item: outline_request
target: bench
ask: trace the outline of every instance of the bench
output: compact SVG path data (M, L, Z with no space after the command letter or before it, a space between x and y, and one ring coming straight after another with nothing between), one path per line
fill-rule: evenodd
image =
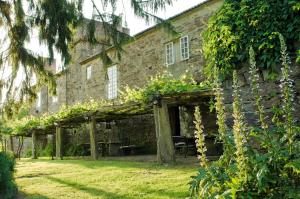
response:
M134 154L136 153L136 149L139 148L138 146L134 145L123 145L125 146L120 146L120 150L122 155L129 155Z
M185 151L185 153L184 154L186 159L189 149L194 149L196 145L195 143L195 139L193 138L189 138L185 136L172 136L174 147L175 151L179 149L184 149Z

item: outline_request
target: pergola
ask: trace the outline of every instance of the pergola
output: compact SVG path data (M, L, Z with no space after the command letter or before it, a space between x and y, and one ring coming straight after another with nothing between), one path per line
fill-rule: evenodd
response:
M32 150L33 158L37 158L36 154L37 148L36 142L37 138L37 134L55 134L56 150L56 158L61 159L63 158L62 153L63 149L62 138L63 128L74 128L82 124L87 123L89 124L89 129L91 153L91 157L96 160L98 156L96 134L96 122L106 122L124 119L137 115L149 114L153 113L154 115L157 143L157 161L160 163L175 163L175 154L172 137L172 133L168 108L174 106L187 105L196 105L204 99L213 96L213 92L210 90L200 90L202 91L185 92L162 95L157 96L152 103L147 105L139 103L128 103L104 107L96 111L83 114L70 118L58 121L52 126L45 129L36 128L27 133L27 136L32 136Z

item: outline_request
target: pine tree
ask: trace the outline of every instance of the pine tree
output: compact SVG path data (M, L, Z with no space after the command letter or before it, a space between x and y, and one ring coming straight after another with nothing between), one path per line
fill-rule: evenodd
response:
M79 26L86 25L86 34L79 41L84 41L94 44L101 43L104 49L113 46L116 48L119 58L121 58L122 48L122 44L128 40L128 36L117 29L123 19L115 13L122 0L102 0L102 9L98 9L96 4L100 2L99 0L90 0L93 4L98 16L98 20L103 24L102 27L105 34L105 41L97 41L97 33L95 30L95 21L94 17L88 24L83 24L82 4L83 0L0 0L0 26L5 32L1 41L2 47L2 52L0 52L0 65L7 70L4 66L8 64L11 74L8 80L3 81L8 90L7 95L7 101L17 99L21 102L26 98L35 99L37 90L42 86L48 85L53 94L55 91L56 83L54 74L45 67L46 64L50 64L53 60L54 56L54 50L58 51L62 56L64 63L67 64L71 61L70 47L74 46L76 42L74 38L76 30ZM165 5L171 5L173 0L151 0L147 1L135 0L130 0L131 6L135 15L143 19L147 22L153 21L161 24L168 29L172 29L171 24L154 15L157 10L165 9ZM26 42L30 41L30 33L33 29L37 29L39 34L39 41L47 46L50 58L51 59L47 60L26 48ZM19 91L17 94L13 91L17 74L21 69L24 71L25 77L23 81L19 86ZM109 7L113 9L109 15L109 22L106 17L107 13L99 10L104 10ZM31 78L34 73L38 83L34 86L31 85ZM101 56L105 62L109 62L109 58L104 50ZM8 46L6 50L4 46Z

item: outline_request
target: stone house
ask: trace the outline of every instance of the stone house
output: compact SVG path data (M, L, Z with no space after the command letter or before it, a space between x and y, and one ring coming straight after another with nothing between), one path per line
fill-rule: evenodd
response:
M159 26L153 26L133 36L131 41L123 46L124 52L120 60L116 57L116 51L114 47L103 49L103 46L91 46L87 44L80 44L75 47L72 52L72 61L57 80L57 96L49 96L47 88L43 88L39 94L35 107L39 114L45 112L57 112L61 106L66 105L70 106L77 103L86 102L92 99L96 100L105 99L115 100L119 95L119 90L128 85L130 87L141 87L145 85L150 78L158 74L169 73L178 78L182 75L187 74L192 74L197 81L204 79L202 71L204 64L204 60L201 50L201 32L205 29L209 18L222 4L223 0L208 0L190 9L176 15L170 18L171 22L178 34L171 34ZM139 116L135 116L129 119L97 124L97 129L101 132L106 132L97 134L98 141L113 140L125 145L140 145L142 153L154 153L156 150L156 139L154 119L153 114ZM173 135L184 135L190 137L193 135L193 106L184 105L170 108L169 111ZM251 97L249 94L249 85L247 72L244 68L239 71L239 77L243 85L242 89L245 102L246 115L252 120L254 111L251 105ZM81 144L88 143L89 137L85 125L81 128L65 130L69 133L66 142ZM216 131L215 115L209 111L208 106L203 109L205 117L204 123L209 130ZM278 86L278 82L269 82L262 74L263 88L267 91L278 94L279 90ZM265 96L266 102L266 108L270 111L274 103L278 102L278 98L266 91ZM296 78L297 98L297 107L299 108L300 101L299 92L300 87L299 66L295 66L294 74L292 75ZM230 84L230 80L225 82L226 104L230 113L231 107ZM111 65L104 65L101 59L100 54L104 49L113 61ZM117 155L116 149L109 149L109 155ZM129 30L121 28L124 33L128 33ZM99 27L99 36L101 36L101 27ZM56 70L60 72L57 65Z
M171 34L164 29L158 26L151 27L133 36L131 41L123 46L124 52L120 60L116 56L116 51L113 47L105 49L101 46L90 46L89 44L79 43L72 51L72 62L66 67L66 71L61 71L61 66L53 66L53 70L62 73L57 80L57 96L50 96L46 87L39 92L37 101L35 105L36 113L41 114L47 112L57 112L61 106L66 105L70 106L79 103L91 100L108 99L115 100L119 95L118 91L126 86L133 87L141 87L145 85L150 78L158 74L169 73L175 77L179 77L185 74L193 74L199 81L204 78L200 76L204 61L201 52L201 33L205 28L209 18L222 4L222 0L210 0L202 3L170 18L172 24L178 34ZM144 147L140 151L152 153L156 152L156 138L153 114L148 115L138 116L129 119L117 121L113 121L109 124L97 124L98 129L104 129L106 133L98 133L98 140L109 139L106 137L118 137L121 143L128 145L140 145ZM180 106L169 110L176 116L173 117L174 135L186 135L190 137L193 135L193 125L192 121L193 107L185 106ZM89 138L85 126L79 129L67 130L74 136L69 136L67 140L77 143L87 143ZM104 65L100 57L101 50L105 50L114 63L108 66ZM101 38L101 24L98 24L98 33ZM130 31L121 27L120 31L127 33ZM80 30L79 34L85 30Z

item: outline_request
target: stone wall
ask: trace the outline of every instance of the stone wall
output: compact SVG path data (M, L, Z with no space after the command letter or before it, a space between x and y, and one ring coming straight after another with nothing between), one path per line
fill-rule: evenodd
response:
M170 34L163 29L156 27L150 28L134 36L133 41L123 46L124 52L120 61L116 57L116 53L114 48L106 49L113 61L113 65L117 65L118 75L118 89L120 90L127 85L131 87L143 87L151 77L166 72L173 74L176 77L186 74L192 74L198 82L204 78L202 71L204 64L204 59L201 50L201 33L206 27L207 22L210 16L221 6L223 1L219 0L212 0L204 3L174 17L171 20L178 34ZM70 105L87 101L91 99L97 100L102 99L107 99L107 66L103 65L99 53L103 50L102 46L90 46L84 43L80 43L72 50L72 61L68 66L66 72L60 76L57 81L58 103L53 103L50 96L45 92L43 106L46 106L45 110L53 112L57 111L62 105ZM142 143L149 148L149 152L156 148L154 120L152 115L147 115L119 121L115 121L112 126L101 122L97 126L97 138L99 141L111 138L118 138L121 142L138 145ZM266 71L261 71L261 81L266 109L270 115L273 105L280 104L279 97L279 80L275 81L268 81L266 77ZM242 96L247 119L251 123L255 123L256 119L253 107L253 101L250 91L248 77L247 66L238 71L241 82ZM193 135L193 107L182 107L180 109L181 135ZM76 135L73 130L67 130L69 142L72 142L81 144L89 142L89 136L86 126L76 129ZM225 92L226 111L229 119L229 124L231 127L232 100L231 79L224 82ZM190 53L189 59L184 61L180 60L179 47L179 41L181 36L188 36ZM166 67L166 60L165 45L170 42L173 42L175 47L175 64ZM206 124L206 129L207 133L216 131L215 118L205 109L202 114ZM296 93L296 110L300 110L300 98L299 93L300 88L299 65L294 67L293 78L295 79ZM92 65L92 75L90 79L87 79L87 67ZM102 34L100 24L98 27L99 38ZM297 111L297 117L300 118L300 113ZM77 32L82 33L84 30Z
M280 76L274 80L269 80L267 71L260 71L260 84L262 92L261 93L263 99L262 101L270 123L273 115L273 110L272 112L273 107L281 107L281 100L280 95L281 97L280 89L279 84L280 86ZM246 118L249 124L256 124L258 119L256 113L255 115L254 99L251 93L249 78L249 72L246 67L244 67L238 71L238 76L241 88L240 89L241 93L241 97L243 101L243 106ZM294 80L295 92L294 91L295 97L294 105L295 111L295 116L298 123L300 119L300 112L296 110L300 110L300 68L299 64L295 64L295 65L291 67L292 71L290 78ZM231 127L232 123L232 80L226 80L224 83L224 87L226 110L227 115L229 119L228 123Z
M174 35L170 34L163 29L155 27L134 36L134 40L123 47L125 52L122 55L121 61L117 59L115 50L112 48L107 51L113 61L113 65L117 65L118 73L118 89L122 90L124 86L128 85L132 87L143 87L151 77L164 72L168 72L177 77L181 76L187 72L193 74L200 74L203 66L203 58L201 54L201 33L205 28L208 19L216 9L220 8L222 1L218 0L212 0L199 6L189 10L172 18L172 22L178 34ZM47 112L56 112L64 105L71 105L91 100L107 99L107 66L104 66L101 60L97 54L103 50L102 45L92 46L85 43L79 43L72 51L72 61L67 67L65 72L57 80L57 87L58 101L53 103L53 97L48 92L47 88L44 88L42 101L43 109L40 113ZM146 116L137 116L131 119L116 121L114 125L111 129L106 129L107 124L97 124L97 139L101 141L105 139L104 137L114 134L115 137L119 137L123 143L144 146L144 151L153 152L156 148L155 129L153 115ZM89 136L87 128L84 124L82 127L77 129L65 130L67 136L65 144L72 143L82 144L89 143ZM179 42L181 36L188 36L190 53L189 59L184 61L180 60ZM175 47L175 63L167 67L165 63L165 45L169 42L173 42ZM87 67L92 65L92 75L90 79L87 79ZM103 36L101 24L97 24L98 38ZM82 36L85 30L82 27L78 32L78 37Z
M123 46L124 52L120 60L117 59L115 50L113 48L107 51L113 61L113 65L117 65L118 71L118 89L121 89L127 85L131 87L143 87L151 77L166 72L173 74L175 77L179 77L187 72L191 74L200 74L203 68L204 62L201 50L201 33L205 28L209 18L221 5L223 1L213 0L206 3L180 15L172 19L172 23L178 33L177 35L173 35L161 28L152 28L135 36L133 41ZM83 63L81 76L85 77L86 67L92 65L93 67L93 71L91 80L84 80L81 85L85 85L83 90L84 96L83 100L106 98L107 94L106 86L107 82L106 68L110 66L103 66L101 59L97 56L88 59L89 61ZM190 56L188 60L181 61L179 51L179 39L183 36L188 36L189 42ZM165 45L169 42L173 42L175 49L175 64L166 67L166 62ZM196 75L196 78L204 78L202 77Z

